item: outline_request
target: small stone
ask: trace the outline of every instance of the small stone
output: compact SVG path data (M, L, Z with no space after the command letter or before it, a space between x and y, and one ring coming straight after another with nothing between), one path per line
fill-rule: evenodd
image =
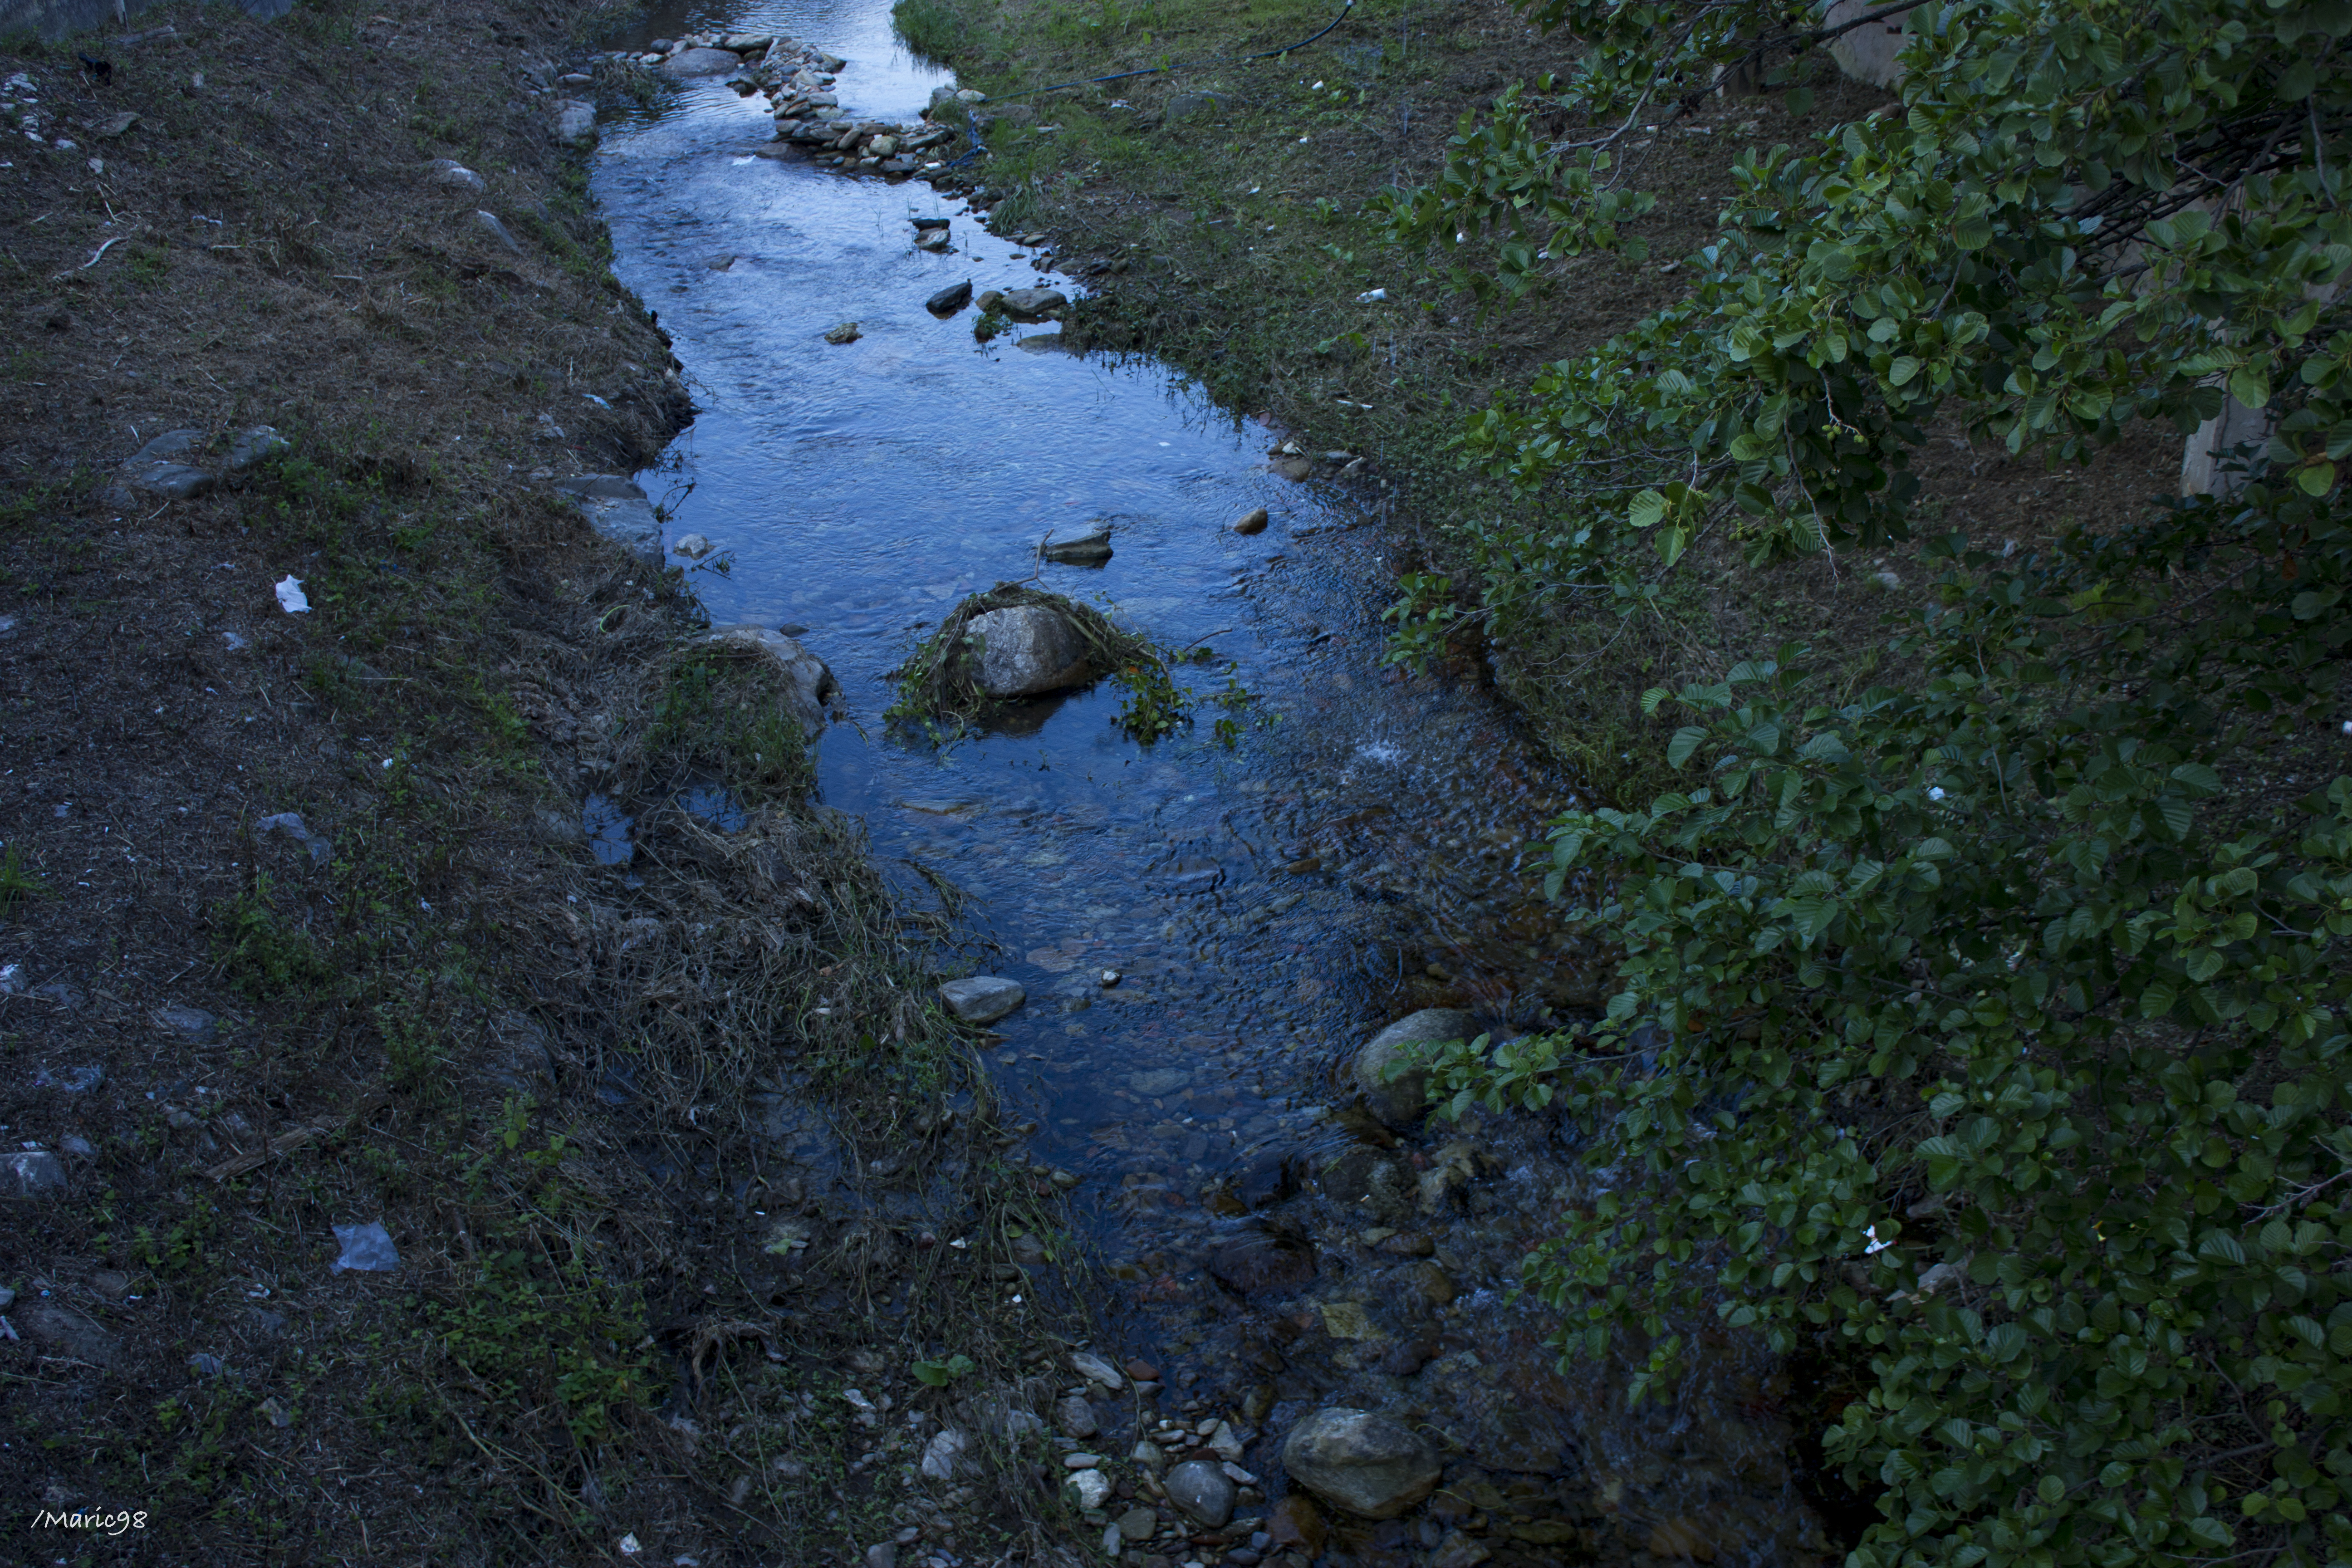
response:
M1099 974L1099 984L1106 989L1117 987L1123 977L1120 972L1113 969L1105 969Z
M950 1012L961 1021L982 1026L1003 1017L1018 1008L1025 999L1025 990L1017 981L993 976L972 976L945 982L939 989Z
M244 471L292 449L292 443L272 426L265 425L250 427L237 434L224 462L225 470L234 473Z
M1054 1408L1054 1425L1065 1435L1076 1440L1094 1436L1100 1428L1091 1403L1081 1395L1068 1395L1057 1402Z
M67 1184L63 1166L56 1154L47 1150L37 1149L10 1152L5 1158L16 1194L22 1196L41 1196L63 1194Z
M1244 1445L1227 1421L1220 1420L1206 1436L1207 1447L1223 1460L1232 1463L1238 1463L1244 1451Z
M1903 585L1902 580L1896 573L1891 570L1882 570L1872 574L1870 581L1883 589L1890 592L1900 590Z
M483 193L487 188L487 183L480 174L455 160L436 159L427 165L429 182L436 186L475 194Z
M5 1310L13 1306L16 1299L16 1293L13 1288L0 1287L0 1310Z
M227 1369L226 1363L219 1356L207 1352L196 1352L189 1355L187 1363L190 1370L201 1377L215 1378L224 1375Z
M1317 1278L1317 1258L1311 1244L1269 1231L1248 1231L1228 1242L1213 1256L1210 1266L1213 1276L1231 1289L1246 1295L1289 1292L1300 1289Z
M1076 1471L1098 1468L1104 1461L1101 1456L1087 1451L1076 1451L1064 1455L1063 1461L1066 1469Z
M704 535L698 533L690 533L677 541L673 548L677 553L687 558L698 560L709 554L713 548L711 542Z
M870 1546L866 1551L864 1557L866 1568L898 1568L898 1549L895 1542L882 1542Z
M1127 1540L1136 1542L1148 1541L1159 1530L1159 1517L1153 1509L1139 1504L1129 1509L1115 1521L1116 1526Z
M857 341L862 335L858 322L853 321L841 322L824 333L824 341L829 344L843 345Z
M212 1039L216 1030L217 1020L214 1015L198 1008L177 1003L166 1003L152 1009L148 1016L151 1024L161 1031L175 1035L191 1043L204 1043Z
M1265 508L1257 508L1247 513L1234 523L1233 531L1240 534L1252 535L1264 531L1269 523L1269 514Z
M1072 1352L1070 1359L1073 1367L1080 1375L1114 1392L1124 1386L1124 1376L1104 1357L1088 1350Z
M926 1447L919 1468L924 1477L945 1481L953 1479L962 1454L969 1441L964 1433L949 1426L934 1435Z
M93 1092L104 1085L106 1075L102 1066L93 1064L85 1066L59 1069L53 1073L47 1069L37 1070L34 1082L36 1088L55 1089L68 1094L84 1094Z
M1441 1041L1473 1038L1478 1032L1475 1017L1460 1010L1431 1008L1415 1012L1382 1029L1359 1051L1351 1068L1352 1079L1372 1113L1391 1128L1403 1129L1420 1121L1426 1105L1426 1071L1416 1066L1407 1066L1391 1081L1391 1070L1420 1059L1416 1047Z
M1406 1273L1411 1288L1433 1309L1451 1305L1459 1296L1459 1289L1450 1275L1435 1262L1424 1260L1412 1266Z
M1128 1376L1139 1382L1157 1382L1160 1376L1158 1369L1151 1363L1139 1358L1130 1358L1123 1363L1123 1369Z
M485 210L478 210L474 216L476 226L495 241L518 257L524 255L523 247L503 223L496 215Z
M1220 1467L1204 1461L1190 1460L1173 1467L1162 1481L1171 1502L1182 1511L1208 1528L1220 1528L1230 1519L1236 1496L1235 1485Z
M1032 603L990 610L971 617L964 627L964 648L977 655L976 684L985 695L998 700L1041 696L1086 683L1094 674L1084 638L1067 617L1047 605Z
M555 110L554 133L560 141L569 143L584 142L593 138L596 117L595 107L591 103L569 100L558 101Z
M292 1426L294 1418L292 1412L277 1397L273 1395L257 1405L257 1413L267 1418L273 1426L282 1429Z
M1108 1478L1098 1468L1088 1468L1076 1471L1069 1475L1064 1485L1063 1493L1065 1500L1083 1510L1098 1509L1112 1493L1113 1486Z
M918 229L914 243L917 248L931 253L943 253L950 247L950 233L945 226ZM964 286L965 297L969 298L970 286L968 282Z
M1129 1461L1148 1472L1156 1475L1165 1461L1165 1454L1157 1445L1148 1440L1139 1439L1129 1456Z
M953 315L971 302L973 296L973 285L968 279L942 289L931 296L926 302L926 309L936 316L943 318ZM926 231L940 233L945 231Z

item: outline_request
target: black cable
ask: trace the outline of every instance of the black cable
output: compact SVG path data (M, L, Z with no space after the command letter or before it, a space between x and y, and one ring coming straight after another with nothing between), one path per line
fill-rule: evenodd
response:
M1045 92L1196 68L1211 65L1247 63L1261 58L1285 55L1319 41L1349 17L1356 0L1344 0L1340 12L1318 32L1294 44L1231 59L1215 58L1167 65L1025 89L987 100L991 103L1003 102ZM940 174L958 167L988 151L982 139L976 112L967 105L968 134L972 145L966 153L940 167Z

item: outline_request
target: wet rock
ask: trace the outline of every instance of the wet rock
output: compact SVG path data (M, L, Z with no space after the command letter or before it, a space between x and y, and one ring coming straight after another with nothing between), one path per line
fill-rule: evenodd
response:
M1459 1296L1459 1288L1447 1271L1435 1262L1424 1260L1412 1266L1405 1272L1406 1280L1412 1294L1433 1309L1451 1305Z
M1235 1485L1220 1466L1200 1459L1179 1464L1170 1470L1162 1482L1171 1503L1192 1519L1212 1529L1222 1527L1231 1517L1236 1496Z
M1016 981L994 976L971 976L945 982L939 989L952 1014L961 1021L977 1025L991 1023L1018 1008L1025 999L1025 989Z
M747 649L762 658L782 678L786 687L785 708L807 737L814 738L825 723L829 710L836 704L841 695L838 682L827 666L795 639L763 626L738 626L717 628L695 640L701 644Z
M673 53L656 68L659 74L672 80L680 80L731 73L742 63L732 51L709 47L688 47Z
M1285 1293L1300 1289L1316 1279L1317 1262L1312 1246L1299 1239L1266 1231L1247 1231L1230 1239L1213 1256L1210 1266L1213 1276L1229 1288L1244 1295Z
M942 318L953 315L971 302L973 296L972 283L968 279L942 289L931 296L926 302L926 309L933 314Z
M1429 1561L1429 1568L1475 1568L1492 1559L1493 1550L1473 1536L1457 1531L1444 1538Z
M1310 1497L1294 1491L1283 1499L1265 1521L1265 1530L1274 1546L1294 1551L1309 1558L1320 1556L1328 1530L1319 1509Z
M1352 1300L1336 1300L1321 1303L1320 1313L1326 1332L1336 1339L1357 1341L1375 1340L1382 1335L1362 1302Z
M10 1190L15 1195L29 1197L61 1195L66 1190L67 1183L63 1164L55 1153L45 1149L18 1150L0 1158L5 1161Z
M1054 1408L1054 1425L1066 1436L1075 1439L1083 1439L1096 1436L1100 1428L1091 1404L1081 1395L1070 1395L1059 1401Z
M1281 1458L1291 1478L1327 1503L1373 1520L1393 1518L1430 1495L1442 1473L1438 1456L1429 1443L1394 1419L1360 1409L1334 1407L1314 1413L1295 1427L1284 1445Z
M1082 1510L1100 1508L1112 1493L1113 1484L1100 1469L1089 1468L1072 1472L1065 1481L1063 1490L1065 1500Z
M195 430L178 430L164 433L149 441L122 466L122 482L145 494L170 500L187 500L214 487L215 476L184 460L200 447L204 434Z
M1250 1209L1265 1208L1286 1199L1297 1191L1297 1160L1288 1150L1273 1150L1258 1152L1235 1182L1235 1194Z
M1109 559L1113 552L1110 542L1111 525L1107 520L1097 519L1083 525L1075 532L1067 536L1049 537L1040 547L1040 552L1046 560L1063 563L1096 564Z
M1153 1509L1139 1504L1129 1508L1114 1521L1126 1540L1136 1542L1149 1540L1159 1529L1159 1516Z
M862 335L858 322L853 321L839 323L824 333L824 340L826 343L838 346L853 342L858 340Z
M1265 508L1258 508L1245 514L1233 524L1233 531L1245 535L1254 535L1264 531L1269 523L1269 514Z
M1121 1373L1107 1359L1093 1352L1081 1351L1073 1352L1070 1358L1072 1366L1081 1376L1115 1392L1125 1386Z
M1122 1365L1122 1369L1129 1377L1139 1382L1157 1382L1160 1376L1159 1370L1151 1363L1139 1358L1129 1358Z
M1058 289L1040 287L1008 290L1003 293L1002 305L1003 312L1016 321L1034 321L1045 319L1067 307L1068 298Z
M1370 1110L1390 1127L1402 1129L1418 1122L1425 1108L1426 1073L1417 1068L1407 1070L1391 1082L1386 1077L1391 1067L1416 1055L1411 1047L1429 1042L1474 1038L1478 1031L1473 1016L1457 1010L1431 1008L1418 1011L1389 1026L1359 1051L1352 1065L1352 1079Z
M917 248L932 253L943 253L950 247L950 236L948 228L941 226L919 229L913 241ZM964 285L966 300L969 296L970 287L968 283Z
M214 1015L198 1008L177 1003L166 1003L152 1009L148 1021L159 1031L173 1035L192 1043L202 1043L211 1040L216 1032L217 1020Z
M1031 604L987 611L966 623L966 647L977 650L977 685L991 698L1008 699L1038 696L1083 684L1093 677L1087 647L1074 625L1048 605Z
M1662 1521L1651 1531L1645 1542L1645 1550L1654 1556L1712 1563L1717 1555L1716 1545L1698 1522L1685 1516Z
M1148 1439L1139 1439L1129 1455L1129 1462L1150 1474L1157 1475L1165 1462L1165 1454L1157 1445Z
M710 554L714 547L707 537L699 533L690 533L677 541L673 548L677 553L688 559L699 560Z

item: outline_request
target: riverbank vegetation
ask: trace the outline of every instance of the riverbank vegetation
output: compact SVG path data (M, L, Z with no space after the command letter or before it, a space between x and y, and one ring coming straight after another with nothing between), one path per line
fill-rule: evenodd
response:
M223 5L160 5L97 36L0 45L12 133L0 183L0 1468L41 1560L604 1562L629 1557L839 1561L900 1534L969 1552L1033 1538L1055 1504L954 1402L1034 1378L1066 1318L1008 1248L1059 1224L1049 1174L1015 1166L969 1047L930 989L938 927L886 887L855 824L814 804L790 695L759 661L686 642L703 619L677 574L600 540L548 480L649 467L691 410L664 337L612 278L580 151L556 137L556 79L587 50L547 30L592 21L524 7L304 2L270 25ZM34 1510L144 1517L115 1539L32 1523ZM968 1448L918 1471L943 1416L972 1429ZM170 431L170 456L125 461Z
M1180 137L1201 106L1161 96L1157 127L1121 132L1107 100L1052 111L1099 164L1038 133L1009 145L1005 199L1133 262L1095 319L1131 322L1246 408L1264 397L1317 433L1361 421L1395 488L1435 523L1398 615L1406 660L1478 647L1556 738L1580 714L1608 742L1567 738L1612 804L1556 825L1558 889L1624 959L1606 1016L1570 1034L1444 1051L1436 1093L1563 1113L1601 1166L1649 1171L1534 1252L1527 1281L1564 1313L1569 1354L1630 1340L1649 1360L1636 1393L1663 1392L1683 1346L1675 1327L1708 1315L1851 1370L1828 1450L1876 1507L1859 1563L2332 1562L2351 1552L2347 1169L2347 934L2352 934L2352 782L2345 778L2347 363L2345 181L2352 84L2333 58L2351 20L2331 5L2047 5L2004 0L1914 10L1896 89L1837 81L1809 7L1559 3L1531 5L1491 101L1433 153L1391 127L1411 58L1359 16L1341 60L1233 77L1222 189L1202 166L1156 178L1121 162L1123 138ZM1165 48L1230 55L1297 22L1202 9ZM1150 193L1111 237L1079 228L1094 182L1125 175ZM1690 234L1691 183L1652 183L1679 138L1707 144L1706 234ZM1377 152L1394 174L1379 194L1329 162ZM1440 329L1467 319L1493 336L1484 364ZM1231 332L1225 351L1185 335L1186 311ZM1454 457L1477 488L1433 501Z

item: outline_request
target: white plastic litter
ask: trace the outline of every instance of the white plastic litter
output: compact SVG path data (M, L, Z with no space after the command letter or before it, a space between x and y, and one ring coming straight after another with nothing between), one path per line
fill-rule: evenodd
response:
M1388 298L1385 289L1375 289L1360 294L1356 298L1356 303L1364 304L1384 301Z
M396 1247L381 1222L370 1222L362 1225L333 1226L333 1231L342 1248L341 1254L332 1266L333 1270L393 1272L397 1270L399 1262Z
M311 609L303 589L301 580L289 574L276 584L276 595L283 610L289 614L307 613Z

